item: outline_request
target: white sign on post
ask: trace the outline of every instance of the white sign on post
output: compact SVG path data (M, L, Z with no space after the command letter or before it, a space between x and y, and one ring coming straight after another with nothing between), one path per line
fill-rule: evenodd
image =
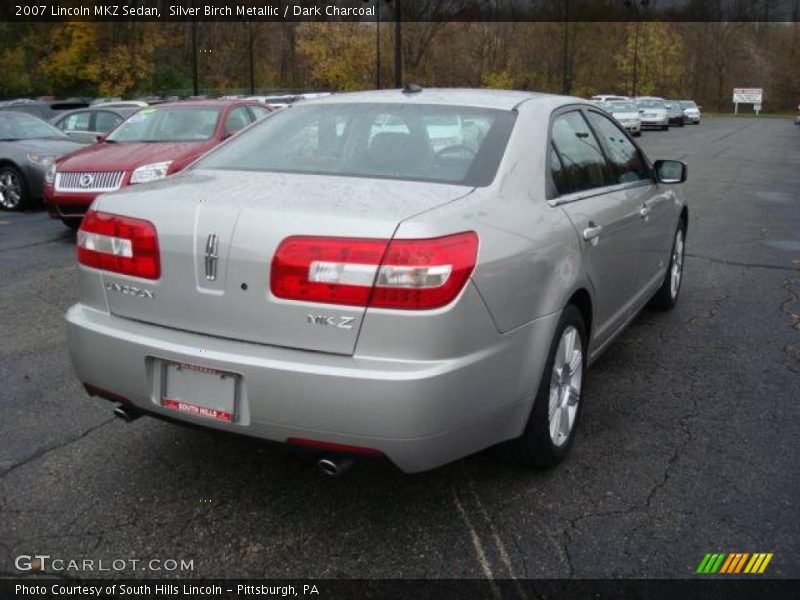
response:
M738 106L740 103L745 104L753 104L757 114L761 109L763 94L763 88L734 88L733 93L733 102L735 106L735 114L738 114Z

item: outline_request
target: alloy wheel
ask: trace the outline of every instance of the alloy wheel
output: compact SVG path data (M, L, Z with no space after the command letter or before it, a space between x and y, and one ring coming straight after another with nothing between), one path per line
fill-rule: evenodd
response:
M670 291L672 299L676 297L680 288L684 257L684 249L683 230L679 229L676 234L671 261L670 284Z
M0 172L0 206L9 209L14 209L20 204L22 197L22 184L18 176L13 172L7 170Z
M555 446L563 446L570 437L576 418L581 391L583 372L583 350L581 337L576 327L569 325L562 333L554 358L553 368L551 376L549 400L549 428L551 440Z

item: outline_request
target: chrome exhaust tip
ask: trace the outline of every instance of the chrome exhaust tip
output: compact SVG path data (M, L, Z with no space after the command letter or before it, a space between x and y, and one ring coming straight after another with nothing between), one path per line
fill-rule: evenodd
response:
M317 465L326 475L334 477L341 475L351 468L353 464L353 459L329 456L320 459L317 463Z
M118 405L120 406L115 407L113 411L114 415L127 423L133 422L142 416L140 412L134 409L122 405Z

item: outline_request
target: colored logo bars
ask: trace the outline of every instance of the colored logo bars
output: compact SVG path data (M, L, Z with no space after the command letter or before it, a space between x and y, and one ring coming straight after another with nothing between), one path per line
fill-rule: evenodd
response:
M747 574L756 574L764 573L767 566L773 557L773 553L715 553L713 554L709 553L704 556L695 573L702 574L738 574L742 573Z

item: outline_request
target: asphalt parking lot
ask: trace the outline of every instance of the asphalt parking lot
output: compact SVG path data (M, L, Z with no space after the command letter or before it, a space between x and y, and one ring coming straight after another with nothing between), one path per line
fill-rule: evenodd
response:
M334 480L276 446L184 428L146 418L127 425L113 418L109 402L88 397L72 373L66 353L63 313L77 299L73 233L41 212L0 215L0 575L18 576L13 559L19 554L48 554L65 558L193 559L194 570L170 575L201 577L667 577L691 577L706 552L774 552L766 576L800 578L800 298L800 129L790 119L708 118L701 125L644 134L640 141L652 158L681 158L689 164L690 221L684 287L678 308L667 314L644 311L590 371L582 421L570 459L553 472L533 472L508 466L485 452L428 473L408 477L381 464L365 463ZM123 571L126 576L158 576L166 573Z

